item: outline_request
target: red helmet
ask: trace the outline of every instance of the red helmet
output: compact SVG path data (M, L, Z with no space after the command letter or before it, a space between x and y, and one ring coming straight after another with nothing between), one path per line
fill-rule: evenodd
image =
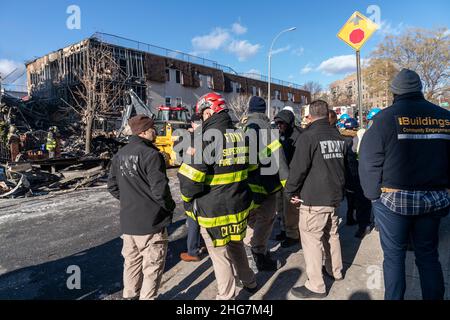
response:
M225 100L224 100L223 96L217 93L213 92L204 95L199 99L196 105L196 113L202 113L204 109L210 108L214 113L218 113L223 110L227 109Z

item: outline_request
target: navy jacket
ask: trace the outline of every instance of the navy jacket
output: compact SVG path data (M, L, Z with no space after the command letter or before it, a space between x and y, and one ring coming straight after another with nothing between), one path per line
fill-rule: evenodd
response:
M319 206L338 207L343 199L344 194L346 163L346 147L344 139L336 129L332 128L329 124L328 119L322 119L314 122L302 133L301 138L297 142L295 152L291 163L288 180L284 192L289 199L296 195L300 192L300 198L305 206Z
M443 190L450 187L450 112L425 100L422 93L413 93L396 97L392 106L380 112L374 119L373 125L365 134L361 142L359 170L360 177L365 196L373 201L381 196L381 188L388 188L413 191L422 191Z
M114 156L112 160L108 184L108 190L114 197L120 200L120 214L121 230L123 234L134 235L145 235L157 233L161 231L171 223L173 211L176 205L172 198L166 173L165 162L162 155L156 147L149 141L133 135L130 139L129 144L124 147Z

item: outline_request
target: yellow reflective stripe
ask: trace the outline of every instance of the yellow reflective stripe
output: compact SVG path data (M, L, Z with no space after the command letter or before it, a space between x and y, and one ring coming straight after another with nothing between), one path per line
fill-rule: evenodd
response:
M249 165L248 171L251 172L252 172L258 169L259 168L258 164L251 164L253 165Z
M221 174L211 175L207 175L205 179L205 184L210 185L224 185L243 181L247 179L248 175L247 169L242 171L240 171L231 173Z
M286 186L287 180L282 180L280 181L282 186L285 187Z
M191 202L193 198L191 198L187 197L182 194L181 193L181 197L184 202Z
M249 186L252 192L254 193L258 193L266 195L268 194L265 189L264 187L258 185L250 184L249 185Z
M272 153L278 150L282 146L279 140L275 140L264 149L259 154L261 158L263 158L271 156Z
M194 220L197 220L197 218L194 214L193 212L189 211L185 211L185 214Z
M219 239L213 240L213 244L215 248L216 247L224 246L230 242L231 241L240 241L244 239L245 237L245 232L241 233L243 234L235 235L230 235L223 239Z
M252 203L249 208L243 211L236 214L232 214L218 217L210 218L198 216L198 221L199 225L205 228L210 228L223 226L231 224L236 224L241 222L247 218L251 209L253 208L254 204Z
M184 163L180 166L179 173L196 182L204 182L205 180L206 174Z

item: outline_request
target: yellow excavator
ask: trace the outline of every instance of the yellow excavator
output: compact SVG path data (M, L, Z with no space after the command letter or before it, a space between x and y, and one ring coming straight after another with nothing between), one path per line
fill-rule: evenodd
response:
M162 154L166 162L166 166L171 167L175 167L181 164L177 158L176 154L173 150L174 145L179 141L179 137L173 135L173 132L178 129L187 129L190 127L189 114L187 109L181 106L174 107L170 106L159 106L157 116L152 112L151 108L142 101L133 90L128 90L128 99L126 108L122 118L122 122L118 137L122 135L126 136L131 134L131 131L128 125L129 118L137 114L144 114L154 119L157 136L155 144Z

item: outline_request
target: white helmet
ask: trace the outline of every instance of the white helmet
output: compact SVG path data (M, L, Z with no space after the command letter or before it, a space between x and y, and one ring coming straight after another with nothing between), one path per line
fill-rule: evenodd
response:
M290 106L286 106L282 109L285 110L292 112L294 114L295 114L294 111L294 109Z

